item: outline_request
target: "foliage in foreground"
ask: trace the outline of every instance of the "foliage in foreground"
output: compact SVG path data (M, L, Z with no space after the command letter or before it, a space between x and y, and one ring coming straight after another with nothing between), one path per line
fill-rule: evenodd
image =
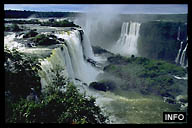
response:
M26 97L30 92L30 88L40 83L39 78L37 82L36 72L33 64L37 64L29 58L15 50L11 51L5 48L5 67L6 81L5 88L6 86L5 99L5 122L8 123L70 123L74 124L95 123L105 123L107 117L103 116L99 107L95 105L95 98L91 97L88 97L84 94L80 94L77 89L72 83L68 83L66 79L60 76L60 72L56 72L56 76L53 80L53 84L47 87L46 92L36 95L40 98L36 99L38 100L26 99ZM62 85L63 83L65 92L60 91L58 87Z
M16 103L12 105L13 112L13 116L11 117L9 121L12 122L17 123L21 122L22 123L73 123L77 124L92 123L104 123L106 119L101 113L101 111L99 107L95 105L95 98L91 97L89 99L84 97L86 96L84 95L79 93L75 86L73 84L70 84L66 85L66 92L63 93L59 91L57 91L51 94L41 97L40 101L37 103L34 101L29 101L25 99L21 99Z
M30 90L30 88L34 88L37 92L40 92L40 78L37 73L40 68L39 62L38 62L37 58L25 55L25 54L20 53L15 49L14 48L11 52L9 49L5 48L4 50L5 60L4 64L5 72L5 91L10 93L14 98L15 99L17 99L21 97L25 97L29 94Z

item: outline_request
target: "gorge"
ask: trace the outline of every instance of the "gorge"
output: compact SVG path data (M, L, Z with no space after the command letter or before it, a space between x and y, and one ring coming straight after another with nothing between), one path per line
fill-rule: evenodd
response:
M35 57L38 62L39 68L35 76L39 77L38 81L40 85L40 92L38 92L37 84L33 84L25 89L28 90L23 97L25 100L31 88L35 88L34 90L39 93L37 97L41 98L41 95L47 95L46 89L51 86L59 89L64 96L67 85L73 84L77 88L78 92L86 97L95 97L94 105L99 106L101 113L110 119L104 123L134 123L138 124L149 123L163 123L160 114L163 111L179 111L186 112L188 107L187 94L187 82L188 78L187 74L188 60L187 52L188 44L187 34L186 29L188 25L184 22L176 22L163 20L159 21L154 20L150 21L137 21L133 19L123 20L113 27L113 23L106 27L106 24L98 21L74 25L61 19L53 21L48 18L48 26L41 26L41 24L19 24L19 20L13 22L18 22L18 26L24 31L4 31L4 51L6 54L5 66L7 75L6 80L7 92L12 96L14 91L8 87L17 86L9 81L9 75L12 74L17 80L21 75L17 75L12 68L25 66L25 62L22 66L21 64L12 58L19 58L23 56ZM62 24L73 25L69 27L54 27L50 25L54 24ZM69 98L65 101L61 100L63 104L68 103L77 104L68 100L73 100ZM38 35L29 34L29 38L24 38L27 33L34 33L34 30ZM57 96L57 91L47 102ZM89 119L81 116L86 124ZM84 110L86 107L77 106L76 108ZM72 113L76 113L75 109L71 109ZM10 25L11 21L5 25L6 27ZM30 61L30 65L37 61ZM27 68L22 69L27 73ZM37 22L43 22L37 18ZM78 123L78 121L70 122L71 123ZM15 54L14 49L19 52ZM6 49L10 50L9 54ZM59 81L55 81L58 77ZM85 105L89 106L89 102ZM83 123L82 119L79 123ZM79 100L84 102L84 99ZM60 109L65 112L61 107ZM35 105L41 105L40 103Z

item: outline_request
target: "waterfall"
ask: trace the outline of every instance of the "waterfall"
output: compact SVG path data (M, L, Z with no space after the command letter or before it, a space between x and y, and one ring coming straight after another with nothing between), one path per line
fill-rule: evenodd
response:
M38 72L41 78L42 89L43 88L44 88L48 85L50 85L53 79L52 79L55 74L53 71L59 67L63 67L63 72L61 75L68 78L72 81L74 82L75 79L81 80L80 81L88 84L91 82L96 81L97 74L101 72L100 71L87 62L86 58L94 58L94 54L93 54L91 46L85 36L83 36L83 40L81 42L81 34L78 30L75 30L71 31L54 34L59 38L65 39L63 43L59 48L55 48L52 52L51 56L41 61L41 66L42 70Z
M94 56L92 48L88 37L86 34L82 33L82 46L84 54L86 59L94 59Z
M183 41L181 41L180 47L176 57L175 62L176 64L180 64L181 66L185 68L188 67L188 60L187 62L186 59L186 52L188 44L188 36L186 39L186 45L184 49L183 48L183 52L182 49ZM180 41L180 34L181 30L180 32L180 26L178 27L177 40ZM186 65L185 66L185 61L186 61Z
M15 40L16 38L16 34L15 33L11 33L11 34L4 37L4 47L6 47L11 50L14 49L18 49L19 51L19 49L23 50L25 46L24 44L19 43Z
M68 67L70 67L73 71L74 76L73 77L78 79L82 81L82 82L89 83L96 80L97 74L98 76L99 71L95 68L89 63L87 61L85 58L93 58L94 55L92 49L90 44L84 35L83 41L81 41L81 35L79 31L78 30L74 30L69 32L65 32L62 34L56 34L57 37L60 38L64 39L67 50L63 50L66 52L68 51L68 53L67 53L69 56L68 61L70 60L71 63L70 63Z
M179 61L182 48L183 41L181 41L180 48L178 52L177 56L175 60L176 63L180 62Z
M177 39L179 42L180 38L180 27L179 25L178 32Z
M41 83L42 89L46 88L46 86L51 85L53 80L54 77L55 79L55 73L54 71L60 67L62 68L62 72L60 72L60 76L61 75L64 77L68 77L73 76L72 68L71 70L69 66L70 61L65 61L68 60L67 54L65 54L64 50L61 50L61 48L55 48L57 49L53 49L52 52L51 56L46 58L45 59L40 61L42 70L39 70L39 75L41 78ZM63 46L62 49L66 47L64 46Z
M137 42L139 35L140 25L142 24L135 22L124 22L122 25L120 38L118 40L114 46L113 45L112 52L117 53L124 55L132 55L132 54L136 55L138 54L137 49Z
M186 51L188 44L189 43L187 43L182 53L180 61L181 66L184 67L185 61Z

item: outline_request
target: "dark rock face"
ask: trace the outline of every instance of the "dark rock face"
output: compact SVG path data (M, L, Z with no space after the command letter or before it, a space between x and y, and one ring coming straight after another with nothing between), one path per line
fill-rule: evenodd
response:
M92 49L93 47L93 52L96 54L100 54L105 53L112 54L112 53L98 46L93 46Z
M93 60L89 58L88 57L87 62L88 62L92 64L94 66L96 66L96 61Z
M173 96L167 92L163 94L160 96L167 97L174 98L174 96Z
M82 42L83 40L84 31L82 30L78 30L80 34L81 43L84 43ZM72 30L76 30L76 28L71 28Z
M114 83L111 81L105 81L103 82L93 82L88 86L91 88L93 88L100 91L107 91L115 89L115 83Z
M110 62L112 64L127 64L129 61L125 58L123 56L117 55L115 56L109 57L107 58L108 62Z
M59 44L59 41L57 40L58 39L53 36L42 34L40 34L36 36L30 39L30 40L36 44L37 45L48 45Z
M24 34L23 37L23 38L27 38L34 37L39 34L35 31L37 30L30 30L30 31Z

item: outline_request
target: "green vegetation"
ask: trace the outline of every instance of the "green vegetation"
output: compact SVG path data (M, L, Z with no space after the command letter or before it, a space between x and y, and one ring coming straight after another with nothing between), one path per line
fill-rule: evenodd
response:
M176 64L171 64L164 61L156 60L152 60L142 57L134 57L128 58L118 55L110 57L109 56L108 60L110 63L108 66L104 67L104 71L108 72L121 79L122 79L122 82L117 85L119 85L121 89L126 90L134 89L138 90L143 94L154 94L162 96L166 96L175 98L175 96L179 95L182 91L181 87L186 88L185 86L187 85L186 81L179 81L179 82L175 79L174 79L172 75L183 76L187 73L187 71L181 67L174 65Z
M72 17L82 15L82 13L74 12L41 12L33 11L29 11L23 10L25 11L13 10L5 10L5 18L24 18L35 17L39 18L52 17L67 17L71 16Z
M74 24L74 23L67 20L55 21L54 22L54 18L53 21L41 22L42 27L43 26L47 26L58 27L80 27L78 25Z
M41 22L37 19L32 19L28 20L5 20L5 23L9 23L18 24L40 24Z
M102 47L97 46L93 46L93 51L95 54L99 54L106 53L113 54L111 53L110 52L106 50L101 48Z
M34 88L36 90L37 94L40 94L41 88L39 75L38 77L37 72L40 68L39 64L36 58L24 55L25 54L20 53L16 50L14 49L11 51L6 48L4 50L5 60L4 64L5 72L5 112L6 112L5 116L5 120L6 122L9 120L13 113L11 105L15 103L21 98L25 98L30 92L30 88Z
M109 109L117 110L114 113L115 116L119 118L124 122L122 123L144 124L155 124L164 123L163 120L163 112L168 112L181 111L177 108L179 108L179 106L174 104L170 104L162 101L161 97L160 97L153 95L141 95L140 93L133 91L126 91L126 97L120 96L119 97L117 101L112 101L109 107Z
M37 103L34 101L29 101L25 99L21 99L16 103L11 106L13 110L13 114L9 121L15 123L64 123L77 124L94 123L92 124L99 123L104 123L106 119L101 113L101 111L99 107L95 105L95 100L93 97L87 98L85 98L85 95L79 94L79 93L75 86L71 84L67 84L65 88L67 90L63 93L57 90L50 91L49 95L44 96L46 97L41 97L40 101Z
M180 39L185 41L184 42L184 46L186 42L185 42L187 35L187 26L185 23L175 22L155 21L150 21L152 22L143 23L141 24L140 31L140 35L138 39L138 48L139 54L145 57L155 59L160 59L167 60L171 62L174 62L175 59L178 51L180 47L180 41L177 41L178 29L180 25Z
M37 73L37 72L40 68L40 65L37 59L37 58L25 55L26 54L20 53L14 49L11 51L6 48L4 49L5 59L4 67L5 69L5 90L6 92L10 92L12 96L16 99L23 97L26 97L29 93L30 92L30 88L34 88L39 94L40 90L40 79Z
M52 83L47 87L45 92L41 93L40 86L40 79L37 73L38 70L40 70L39 64L36 57L35 59L20 53L16 50L11 51L5 48L4 50L5 56L5 90L5 122L10 123L70 123L74 124L97 123L105 123L107 117L103 116L100 108L95 105L95 98L91 97L87 97L86 94L80 94L77 89L72 83L68 82L67 78L60 76L62 69L58 67L55 72L56 74L54 78ZM30 89L32 86L37 94L38 99L33 100L33 98L29 98ZM65 91L61 91L59 88L63 86Z
M146 22L158 20L164 21L179 22L187 22L187 16L189 15L185 14L122 14L121 17L122 20L125 21L133 21L145 23Z
M53 19L47 20L49 21L42 22L37 19L32 19L28 20L5 20L5 23L21 24L38 24L42 26L46 26L57 27L81 27L77 25L72 22L71 22L67 20L56 21ZM6 30L8 29L6 26Z
M34 37L39 34L35 31L37 30L30 30L30 31L24 34L23 37L23 38L27 38Z
M6 29L4 31L12 32L16 32L23 31L23 29L21 29L17 24L14 24L10 25L4 28Z
M132 21L143 22L155 20L164 20L178 22L187 22L187 14L121 14L120 16L121 20L126 21L130 20ZM5 10L5 18L24 18L35 17L39 18L52 17L74 17L84 15L84 13L74 12L43 12L29 11L23 10L25 11L13 10Z
M31 38L30 40L32 41L37 45L50 45L56 44L60 43L58 42L56 37L53 35L52 36L43 34L38 34L40 35L36 35L36 36Z
M103 91L114 90L115 88L115 83L113 81L103 80L104 81L94 82L90 83L89 87L92 88Z
M131 56L130 58L121 56L119 55L108 57L108 61L110 64L104 67L104 74L100 77L100 81L96 83L89 84L93 86L95 85L105 85L106 81L109 83L113 83L114 89L112 90L107 90L110 97L114 97L112 101L106 107L111 110L111 113L123 123L145 124L148 123L163 123L162 116L163 112L178 111L182 111L187 112L188 102L186 94L187 92L187 81L183 80L179 80L175 79L172 75L184 76L187 72L186 69L164 61L148 59L143 57L137 57ZM98 86L96 89L99 87L100 88L102 87Z

